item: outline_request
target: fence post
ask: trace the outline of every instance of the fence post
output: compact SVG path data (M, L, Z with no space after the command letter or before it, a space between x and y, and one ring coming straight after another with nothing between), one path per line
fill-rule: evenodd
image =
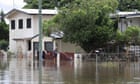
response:
M60 67L60 53L57 53L57 67Z
M74 53L74 65L77 61L77 55L78 54Z

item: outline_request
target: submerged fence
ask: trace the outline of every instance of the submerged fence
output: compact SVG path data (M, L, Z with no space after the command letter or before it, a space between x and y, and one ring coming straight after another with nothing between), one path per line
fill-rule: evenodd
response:
M124 53L84 53L82 54L83 60L96 60L96 54L98 56L98 60L101 61L138 61L138 60L140 57L140 55L133 54L131 53L132 54L128 53L130 54Z

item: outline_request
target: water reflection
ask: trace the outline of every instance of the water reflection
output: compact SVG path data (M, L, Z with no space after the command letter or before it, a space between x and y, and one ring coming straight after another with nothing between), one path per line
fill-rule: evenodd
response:
M72 61L65 61L61 62L60 67L57 67L56 63L52 61L46 61L42 62L42 84L140 84L140 62L99 62L98 65L98 69L95 68L97 67L95 62L82 62L78 61L75 63ZM39 78L38 72L39 70L38 63L36 60L33 65L33 63L31 60L27 59L21 59L13 58L4 60L2 57L0 60L0 84L38 84Z

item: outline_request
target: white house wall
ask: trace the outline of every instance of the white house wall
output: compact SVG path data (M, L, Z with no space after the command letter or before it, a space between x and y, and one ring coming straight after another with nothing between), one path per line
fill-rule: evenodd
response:
M9 48L11 52L17 52L17 50L16 47L17 49L16 42L14 39L20 39L29 38L34 36L33 32L33 28L32 28L26 28L26 20L27 18L31 18L32 25L30 26L32 27L33 25L33 20L32 22L33 17L31 15L27 15L23 13L16 13L16 15L13 15L12 18L8 19L10 20L8 21L15 20L15 29L12 29L11 31L11 25L9 25L9 33L10 31L9 36L10 34L9 38L10 36L9 41L10 41L9 44ZM18 26L18 21L19 19L23 19L23 29L19 29Z
M124 31L128 28L126 27L133 26L140 26L140 18L136 17L138 18L133 17L135 18L123 18L119 20L118 25L118 26L121 32L122 31L123 32Z
M133 26L140 26L140 18L133 18L132 23Z
M45 47L44 42L48 41L46 42L53 42L53 38L49 37L43 37L42 42L42 48L44 51L44 45ZM37 38L32 39L32 43L35 42L39 42L39 37L35 37ZM33 43L32 45L32 50L33 48Z
M15 20L16 24L16 29L14 30L10 30L16 33L15 34L13 38L26 38L34 36L33 35L33 28L26 28L26 20L27 18L31 18L32 20L32 16L31 15L27 15L23 13L18 13L14 18L13 16L13 20ZM19 29L18 26L18 21L19 19L23 19L23 29Z
M39 34L39 30L38 26L39 28L38 22L39 24L38 19L39 19L37 15L34 15L33 18L33 23L32 27L34 28L33 32L35 36L36 35Z
M118 28L119 26L120 31L122 31L122 32L126 30L127 26L127 23L126 19L120 19L118 23Z
M16 49L17 49L16 53L17 51L16 55L17 55L21 54L25 56L27 51L27 44L26 40L17 40L16 43Z

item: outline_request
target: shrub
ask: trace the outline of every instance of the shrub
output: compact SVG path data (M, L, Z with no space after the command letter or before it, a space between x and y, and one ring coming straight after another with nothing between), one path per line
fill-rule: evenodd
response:
M0 43L0 49L7 50L8 46L8 41L5 40L1 40Z

